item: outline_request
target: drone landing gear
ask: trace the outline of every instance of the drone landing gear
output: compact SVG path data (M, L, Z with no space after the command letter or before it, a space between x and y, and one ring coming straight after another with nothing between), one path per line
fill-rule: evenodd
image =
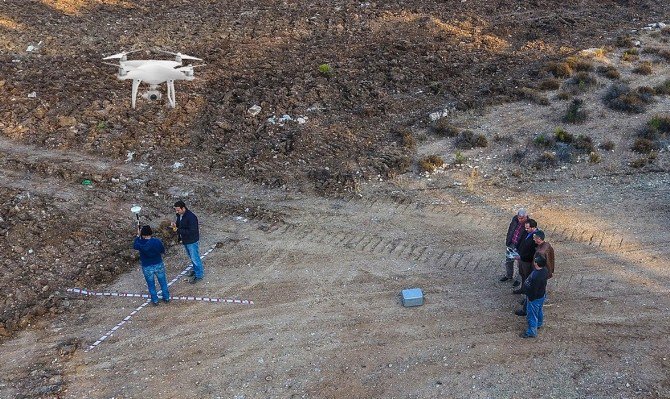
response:
M166 82L167 90L167 95L169 103L171 108L175 108L176 104L176 99L174 85L174 80L169 80Z
M132 104L132 108L134 109L136 104L136 100L138 88L141 81L140 79L134 79L132 85L132 101L131 99Z

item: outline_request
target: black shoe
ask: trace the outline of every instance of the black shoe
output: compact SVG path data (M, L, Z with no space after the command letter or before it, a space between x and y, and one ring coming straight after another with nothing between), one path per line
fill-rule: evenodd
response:
M202 278L198 278L194 277L189 280L189 283L194 284L195 284L202 280Z
M516 281L513 283L513 287L517 287L521 284L520 281L516 280L518 281Z
M195 272L192 270L190 270L186 275L187 277L191 277L195 275Z
M510 280L510 278L506 276L503 277L499 279L500 282L504 282Z
M153 302L152 300L151 304L152 302L152 306L158 306L159 304L159 302Z
M536 338L535 336L527 334L525 331L523 334L522 332L519 336L523 338Z
M161 300L165 303L169 303L170 301L169 297L168 299L163 299Z
M520 316L526 316L527 314L527 312L523 310L518 310L514 312L515 315Z
M512 293L515 294L522 294L522 290L520 289L515 289L517 290L513 290Z

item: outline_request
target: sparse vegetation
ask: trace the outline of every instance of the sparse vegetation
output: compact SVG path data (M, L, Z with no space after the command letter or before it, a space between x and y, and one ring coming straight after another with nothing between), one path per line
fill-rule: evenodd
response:
M630 162L629 165L630 166L634 168L640 168L646 166L649 162L649 161L647 157L643 157L638 159L637 159Z
M555 130L554 135L556 141L566 143L572 143L574 139L574 136L561 127L557 127Z
M533 140L533 143L537 146L543 148L548 148L553 147L554 143L553 139L549 137L542 133L538 133Z
M655 129L662 134L670 134L670 116L664 116L656 115L652 119L648 121L647 125L651 128Z
M456 137L455 144L456 148L461 149L469 149L477 147L486 147L488 144L486 137L481 134L476 134L468 130L466 130L459 133L460 134Z
M467 159L461 152L462 151L456 151L454 155L454 164L457 165L462 165L466 163Z
M517 148L512 152L511 157L512 161L516 163L520 163L526 158L527 152L524 148Z
M666 79L664 82L654 87L654 90L657 95L670 95L670 79Z
M551 73L554 77L559 78L567 78L571 76L573 72L573 70L568 62L551 62L546 66L546 70Z
M103 130L107 129L108 125L106 121L99 121L96 125L96 130L100 131Z
M642 64L633 69L633 72L642 75L650 75L653 71L652 66L650 62L643 62Z
M616 38L615 44L617 47L628 48L634 46L633 40L631 37L625 36L620 36Z
M610 151L614 150L615 146L615 143L611 140L607 140L605 141L599 145L599 148L606 151Z
M609 79L615 80L620 78L620 73L615 67L611 65L606 65L608 66L600 66L597 68L597 72L603 76L604 76Z
M623 52L621 59L626 62L630 62L637 61L639 58L639 51L635 48L631 48Z
M584 122L587 118L588 114L583 108L583 99L574 99L570 104L563 118L563 121L569 123L580 123Z
M644 154L648 154L655 150L659 149L658 148L657 144L653 141L642 137L638 137L635 141L631 149L636 152Z
M560 88L560 80L555 78L549 78L542 80L538 86L539 91L540 90L548 91L551 90L556 90Z
M584 135L577 136L572 144L574 148L578 150L583 153L590 153L596 151L591 137Z
M549 105L550 103L546 96L530 88L521 88L520 93L525 99L529 100L533 103L540 105Z
M541 169L549 167L556 167L558 163L558 160L555 154L549 151L546 151L540 154L533 164L533 167L537 169Z
M588 72L578 72L566 81L564 86L567 90L584 92L597 84L597 79Z
M432 155L422 158L419 162L419 167L422 171L432 173L438 168L442 167L444 164L444 160L438 155Z
M646 110L646 105L650 103L653 99L651 95L643 90L632 91L627 85L621 84L613 84L607 91L604 98L604 102L606 106L614 110L632 113L644 113Z
M460 130L456 127L452 125L447 117L443 117L436 120L433 125L433 130L437 135L442 136L451 137L455 137L459 134Z
M400 141L402 146L411 149L416 149L417 142L410 129L408 128L396 128L395 133L400 136Z
M581 59L580 59L575 62L573 69L576 71L581 72L590 72L594 70L593 64L589 61Z
M332 67L329 64L325 63L320 65L319 64L318 70L321 75L326 77L330 77L333 76L334 72Z
M588 159L589 163L600 163L602 159L601 155L595 152L591 152L589 153L589 157Z
M572 94L567 91L561 91L557 94L557 98L560 100L566 101L570 99L572 95Z

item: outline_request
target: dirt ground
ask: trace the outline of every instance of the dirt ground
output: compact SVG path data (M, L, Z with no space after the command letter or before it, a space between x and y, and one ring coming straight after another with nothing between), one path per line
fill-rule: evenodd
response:
M292 3L177 1L7 1L0 8L0 235L0 273L0 398L113 398L155 397L234 398L342 397L431 398L565 397L572 398L670 398L670 295L666 227L669 214L670 29L655 23L670 15L670 4L619 2L386 2ZM545 325L536 340L520 339L526 321L512 313L519 306L510 284L502 283L503 235L517 208L527 207L557 252L557 271L550 283ZM114 80L114 69L100 63L102 57L123 50L156 48L196 55L206 60L194 82L177 84L177 108L140 99L136 110L130 109L130 85ZM135 221L128 209L141 203L143 221L154 226L169 247L166 262L174 301L154 308L138 297L82 297L66 290L75 287L101 292L146 293L135 252L129 249ZM183 250L167 227L175 199L184 199L200 218L206 279L193 286L178 276L187 266ZM642 108L624 113L603 103L617 84L632 88L626 104ZM400 290L417 287L426 293L423 307L402 308ZM487 140L484 147L462 146L466 130ZM189 297L253 300L253 305L179 299ZM572 124L565 111L578 101L585 120ZM421 160L436 155L445 163L425 172ZM318 72L322 64L330 65L332 74ZM257 116L247 112L255 104L262 108ZM620 76L607 75L605 67L614 68ZM571 140L557 138L561 128ZM562 76L556 65L571 69Z

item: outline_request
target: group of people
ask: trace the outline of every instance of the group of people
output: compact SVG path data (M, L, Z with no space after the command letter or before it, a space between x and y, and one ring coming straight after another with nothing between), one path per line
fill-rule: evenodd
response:
M148 225L140 226L138 223L137 234L134 240L133 248L139 251L140 262L151 298L151 303L156 307L159 303L159 299L155 284L155 279L159 281L163 303L169 303L170 297L162 255L165 253L165 248L161 240L153 236L153 229ZM179 241L183 244L186 252L192 264L192 268L188 275L190 278L189 282L194 284L202 280L204 276L204 267L199 252L199 226L197 216L187 208L183 201L178 201L173 204L176 215L176 221L171 223L173 231L177 233Z
M542 327L544 320L543 307L546 297L548 280L553 276L555 263L553 247L545 239L545 233L539 229L536 221L530 217L525 209L521 208L512 219L508 228L506 239L507 251L508 255L505 262L505 275L499 280L502 282L513 281L513 294L523 294L524 298L520 303L524 306L514 313L519 316L526 316L528 327L520 336L524 338L533 338L537 336L538 329Z

